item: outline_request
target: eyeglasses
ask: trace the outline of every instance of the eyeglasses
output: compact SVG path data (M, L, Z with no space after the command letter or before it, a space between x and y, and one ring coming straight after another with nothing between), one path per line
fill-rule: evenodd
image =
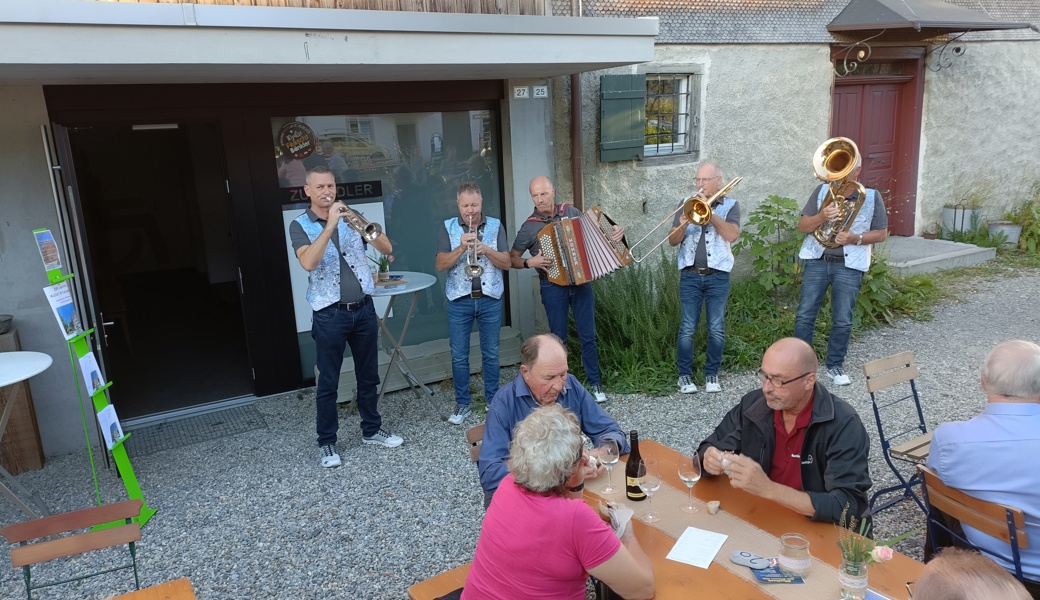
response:
M785 385L806 377L813 372L807 372L785 381L780 378L775 376L771 377L766 374L760 369L755 373L759 379L763 384L768 381L774 388L781 388Z
M702 178L695 178L695 183L700 184L709 182L719 178L721 176L712 176L714 177Z

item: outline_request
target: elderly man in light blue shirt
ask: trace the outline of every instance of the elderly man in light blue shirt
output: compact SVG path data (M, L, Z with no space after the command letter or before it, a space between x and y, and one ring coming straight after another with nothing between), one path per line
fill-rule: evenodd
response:
M981 373L982 386L989 400L982 413L968 421L945 423L935 429L927 463L947 485L981 500L1014 506L1024 511L1027 534L1031 540L1040 540L1040 467L1036 464L1040 453L1040 346L1032 342L1013 340L998 344L988 355ZM1009 544L964 525L965 535L972 544L1010 559L996 561L1010 571L1014 571ZM1020 550L1024 577L1040 582L1040 544L1031 543L1029 548Z
M478 463L480 481L485 493L485 508L489 503L500 482L508 472L509 446L515 426L537 407L557 403L574 413L578 418L583 433L591 438L597 448L607 439L616 439L621 455L630 452L626 437L617 422L598 405L592 395L568 371L567 353L562 343L554 334L529 337L522 345L520 375L500 389L489 407ZM585 479L597 477L603 469L594 465L587 468Z

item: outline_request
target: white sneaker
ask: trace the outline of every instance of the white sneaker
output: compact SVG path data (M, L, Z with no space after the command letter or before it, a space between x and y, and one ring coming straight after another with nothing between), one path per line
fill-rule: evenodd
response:
M842 367L836 367L827 369L827 373L830 378L833 385L842 386L850 385L851 381L848 375L844 372Z
M366 444L380 445L382 446L391 448L400 446L403 442L403 438L392 434L383 429L379 429L373 436L363 437L362 441Z
M457 425L462 424L471 413L471 410L469 406L461 405L457 405L454 412L446 419L449 423Z
M599 386L592 386L592 392L596 402L599 403L603 403L607 401L607 397L601 390Z
M705 383L705 391L709 393L716 393L721 392L721 387L718 381L718 377L715 375L707 375Z
M332 468L341 466L341 460L333 445L325 445L320 447L319 464L321 468Z
M698 390L697 386L692 382L691 376L685 375L681 375L678 380L679 393L687 394L696 393Z

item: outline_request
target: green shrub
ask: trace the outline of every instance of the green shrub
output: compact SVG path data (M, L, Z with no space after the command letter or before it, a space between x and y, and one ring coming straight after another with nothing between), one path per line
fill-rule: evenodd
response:
M779 301L782 296L794 286L799 270L797 255L803 236L796 230L799 217L799 208L796 200L773 195L766 198L748 217L747 222L733 246L734 254L739 256L746 249L750 255L754 276L753 281L762 291L774 294L774 300Z

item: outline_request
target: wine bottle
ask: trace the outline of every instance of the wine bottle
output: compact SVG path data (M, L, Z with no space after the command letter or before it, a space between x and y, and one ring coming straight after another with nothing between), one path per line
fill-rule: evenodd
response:
M626 495L629 500L636 501L642 501L647 497L639 485L638 468L641 459L638 444L638 434L636 430L631 430L630 435L630 453L627 460L625 472L626 478Z

